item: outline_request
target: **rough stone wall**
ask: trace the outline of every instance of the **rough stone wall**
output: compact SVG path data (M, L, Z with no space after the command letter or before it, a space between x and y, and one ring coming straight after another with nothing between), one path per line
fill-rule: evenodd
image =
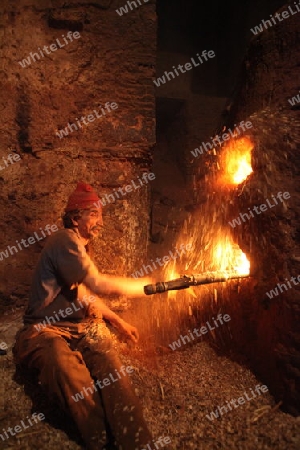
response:
M0 251L7 250L7 246L15 245L16 240L27 239L48 224L62 226L60 217L68 196L75 187L77 180L83 180L93 185L102 197L128 185L134 180L138 186L138 177L151 168L151 148L155 141L155 107L153 82L156 46L156 17L154 0L119 16L116 11L126 2L109 0L83 1L20 0L16 5L6 0L1 3L1 93L1 157L7 158L8 153L20 155L20 160L6 166L0 172L1 204ZM100 269L109 273L128 274L141 265L146 252L149 224L149 184L145 184L110 202L103 210L105 226L101 237L93 245L93 253ZM22 296L27 293L32 271L44 241L40 241L0 260L0 290L5 298ZM100 115L106 102L117 103L117 108L98 119L94 110ZM77 124L67 136L60 138L56 133L69 124ZM94 113L94 120L85 124L76 121ZM28 57L29 64L25 67L18 63ZM69 31L78 33L70 43ZM50 44L56 44L57 50L50 49Z
M177 243L190 241L196 238L195 252L186 260L201 259L201 254L220 230L233 236L234 240L247 255L251 263L251 278L194 288L194 293L182 291L169 300L164 310L156 305L160 321L165 326L157 333L161 338L161 342L171 342L195 327L199 329L209 323L221 313L230 315L231 319L229 323L213 330L200 339L208 338L213 345L235 358L238 352L238 358L248 365L268 387L272 394L285 410L293 414L299 414L300 396L300 342L299 338L300 284L294 285L290 277L300 278L300 256L299 225L300 221L299 172L300 163L299 156L300 133L299 102L292 105L287 101L299 93L299 12L265 31L251 41L243 66L239 89L220 125L219 135L224 125L231 129L242 121L251 121L253 126L246 134L254 141L252 156L253 173L244 184L232 188L215 183L219 173L218 156L222 150L218 147L216 156L206 153L194 159L195 191L197 202ZM260 205L268 201L274 206L243 221L233 229L228 222ZM272 195L277 196L278 192L289 192L290 198L275 204ZM195 128L195 133L188 133L189 141L196 143L198 114L193 125L189 122L190 129ZM201 273L201 265L188 271L183 262L177 273ZM279 293L270 298L266 294L277 287ZM286 6L279 11L286 11ZM210 140L207 134L205 140Z
M230 336L221 336L219 343L233 342L235 347L249 358L251 368L255 370L268 386L278 401L282 401L285 409L294 414L299 413L300 348L299 333L300 289L291 281L291 277L298 277L300 273L299 257L300 253L299 229L300 207L299 185L300 167L299 153L300 135L299 102L293 106L287 101L299 92L299 14L291 17L264 31L251 42L243 67L242 86L235 100L227 125L238 123L242 120L251 120L253 127L250 131L255 146L252 157L253 173L243 186L230 193L231 200L226 207L226 215L224 223L253 208L269 201L273 206L245 221L233 230L234 237L251 261L251 272L254 278L243 282L239 294L230 289L230 284L223 292L222 306L232 318L230 325ZM275 206L272 195L276 196L280 192L289 192L290 198ZM276 287L278 283L287 285L271 298L265 294ZM220 304L213 306L208 300L207 309L215 314ZM288 10L286 5L280 11Z

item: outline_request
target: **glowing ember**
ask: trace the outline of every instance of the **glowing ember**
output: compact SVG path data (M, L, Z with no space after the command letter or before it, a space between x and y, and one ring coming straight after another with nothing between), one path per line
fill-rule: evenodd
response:
M254 146L251 141L248 137L242 137L242 138L230 140L224 149L221 155L221 167L224 172L222 178L222 182L226 184L230 184L237 185L244 181L249 175L253 172L251 164L251 152Z

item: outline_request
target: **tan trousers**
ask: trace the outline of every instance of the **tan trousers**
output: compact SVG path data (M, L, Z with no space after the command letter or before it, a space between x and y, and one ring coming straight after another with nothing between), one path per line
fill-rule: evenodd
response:
M16 363L31 368L38 369L40 383L46 387L51 397L55 396L63 408L71 414L88 448L93 450L105 448L108 441L106 423L109 427L119 450L140 450L152 442L152 437L143 418L140 404L134 393L129 379L112 344L107 328L104 322L98 320L97 324L91 320L78 324L67 322L59 322L59 326L47 326L39 331L32 325L26 325L17 333L14 354ZM110 380L110 385L106 380L106 386L102 382L106 377ZM96 380L100 381L101 388L94 384ZM76 394L81 393L82 400Z

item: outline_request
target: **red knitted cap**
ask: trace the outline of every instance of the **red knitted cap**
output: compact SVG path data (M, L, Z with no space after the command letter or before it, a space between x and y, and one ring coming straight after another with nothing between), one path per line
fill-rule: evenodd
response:
M94 206L101 209L101 202L97 194L93 188L89 185L83 182L78 182L77 186L74 192L70 196L67 205L65 209L66 212L78 209L86 209L94 205ZM98 203L95 206L94 203Z

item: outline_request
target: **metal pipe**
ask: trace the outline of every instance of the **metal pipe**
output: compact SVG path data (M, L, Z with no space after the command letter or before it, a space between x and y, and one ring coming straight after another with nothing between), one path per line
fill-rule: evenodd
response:
M232 279L249 278L249 275L245 275L233 274L235 275L226 274L226 272L205 272L207 273L196 275L192 275L190 276L184 275L181 277L173 280L160 282L144 286L144 291L146 295L161 293L170 290L179 290L189 288L190 286L194 286L214 283L219 282L224 282Z

